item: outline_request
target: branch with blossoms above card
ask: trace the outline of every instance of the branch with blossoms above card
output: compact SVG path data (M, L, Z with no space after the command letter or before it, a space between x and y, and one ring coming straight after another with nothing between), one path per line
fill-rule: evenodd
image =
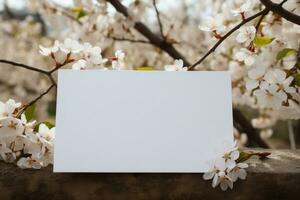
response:
M1 158L7 162L14 162L22 168L40 168L52 163L54 128L52 124L48 122L35 123L31 117L35 104L52 91L56 86L55 72L64 67L79 70L95 69L104 70L158 70L163 69L167 71L208 70L229 70L232 76L232 87L234 108L233 112L235 132L235 136L241 146L245 145L253 147L269 147L264 138L269 138L272 134L272 127L280 120L292 120L300 118L300 53L299 28L298 23L299 4L292 1L284 0L277 4L267 1L225 1L223 7L213 0L209 4L213 9L212 13L202 16L198 23L200 31L196 31L192 23L185 28L175 24L168 24L174 16L170 16L160 6L160 1L153 1L149 3L142 1L135 1L127 7L117 0L99 1L94 6L79 4L70 9L63 8L59 6L37 3L38 9L45 20L54 24L52 28L57 28L50 18L55 15L66 18L67 22L62 29L67 33L53 44L40 45L40 54L44 56L48 63L51 62L54 67L49 70L45 70L5 59L0 60L4 65L13 66L42 74L49 79L50 84L45 91L27 103L23 104L17 103L13 100L0 103L0 133L9 133L0 138ZM256 154L241 152L235 146L228 148L223 157L213 162L210 171L204 175L203 179L213 179L213 188L220 184L222 189L232 188L232 183L239 178L243 179L247 176L245 169L247 165L242 162L255 155L264 158L267 154ZM250 122L239 107L249 107L257 112L257 117ZM147 22L142 16L148 9L152 10L155 15L155 23ZM194 46L199 43L199 52L183 47L183 42ZM115 8L115 12L108 14L110 5ZM53 34L58 38L62 36Z
M168 42L168 37L162 37L158 36L150 31L150 30L147 26L140 22L135 21L134 28L137 30L150 41L153 45L158 47L169 54L169 55L175 59L179 59L183 60L183 65L188 66L188 70L192 70L204 60L210 54L215 51L215 50L225 39L242 26L248 22L254 19L258 16L265 14L268 11L264 10L255 15L252 16L247 19L243 20L240 24L226 34L224 37L220 38L217 37L217 39L220 39L213 48L208 51L199 61L192 65L189 64L183 56L179 53L177 51L172 44ZM248 137L252 145L266 148L269 146L258 137L255 129L251 127L251 123L250 125L243 115L242 118L236 118L234 114L234 120L243 127L243 132L249 135ZM118 11L130 19L135 17L129 15L126 7L122 5L120 1L116 0L108 0ZM155 9L159 24L161 23L157 9ZM216 34L216 30L212 30L213 33ZM235 112L239 112L241 116L243 114L237 110ZM155 1L153 6L156 7ZM160 24L160 30L162 29ZM170 48L166 48L167 45ZM161 33L162 35L162 30Z

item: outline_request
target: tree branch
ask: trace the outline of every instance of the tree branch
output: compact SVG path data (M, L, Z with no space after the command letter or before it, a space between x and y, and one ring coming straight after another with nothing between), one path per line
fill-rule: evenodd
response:
M252 147L258 147L269 148L269 147L260 137L258 130L254 128L251 124L241 112L241 111L237 109L233 109L233 116L236 127L241 133L245 132L247 134L248 138L248 145Z
M278 4L274 3L270 0L260 0L260 1L266 8L267 9L277 14L287 20L295 24L296 24L300 25L300 16L297 15L289 11L288 11L281 6L288 0L284 0L282 3Z
M160 14L158 10L156 0L153 0L153 5L155 9L157 20L158 22L161 35L162 38L165 39L164 31L163 30L163 26L161 21Z
M233 28L228 32L220 39L218 41L205 55L192 65L189 68L189 70L193 70L196 66L203 62L208 56L216 50L219 45L223 42L233 33L245 24L251 21L259 16L264 15L268 12L270 12L266 9L265 9L261 11L260 12L245 19L240 23Z
M172 58L177 59L182 59L184 63L185 66L190 66L190 64L181 53L177 51L171 43L169 43L163 39L164 38L159 37L148 28L144 23L140 22L135 22L134 28L144 36L155 46L163 50L171 56ZM129 17L127 9L119 0L105 0L108 2L119 12L123 14L124 16L128 18Z

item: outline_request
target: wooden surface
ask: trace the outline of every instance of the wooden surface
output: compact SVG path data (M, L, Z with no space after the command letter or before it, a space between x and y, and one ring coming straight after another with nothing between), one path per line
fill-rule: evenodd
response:
M222 192L219 188L213 189L210 181L204 181L201 174L176 174L172 173L168 174L85 174L81 173L75 174L66 174L64 173L54 174L51 167L40 170L22 170L14 166L0 162L0 200L87 200L113 200L117 199L126 200L147 199L151 200L158 199L229 199L238 200L249 199L253 200L260 199L264 200L267 199L277 200L290 199L300 199L299 195L300 191L300 151L277 150L273 151L269 159L262 161L256 158L252 158L247 162L251 165L248 170L248 178L244 181L239 181L234 184L233 191Z

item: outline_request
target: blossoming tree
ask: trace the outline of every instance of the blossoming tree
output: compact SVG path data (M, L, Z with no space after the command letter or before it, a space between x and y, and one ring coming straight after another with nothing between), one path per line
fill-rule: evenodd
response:
M55 102L56 73L59 68L70 68L74 70L98 69L103 70L155 70L178 71L207 70L228 70L231 74L234 111L233 109L235 135L239 145L269 147L264 138L272 135L272 128L278 120L300 120L300 2L295 0L229 0L221 1L207 0L200 3L196 0L176 1L136 0L129 1L111 0L74 0L69 5L57 4L50 0L27 0L24 6L25 13L15 12L11 6L5 4L1 12L0 43L5 50L0 52L0 78L1 100L17 97L26 103L17 103L12 99L0 103L0 155L5 162L16 162L21 168L39 168L53 163L53 142L55 129L51 123L32 121L32 115L36 104L39 111L39 118L46 117L45 112L50 102ZM236 151L236 147L232 147L230 152L212 166L212 171L204 175L205 179L213 179L213 186L220 184L223 190L232 187L232 183L239 178L245 179L245 164L238 162L239 155ZM257 117L249 120L240 109L246 107L258 113ZM290 135L293 147L294 143L293 135Z

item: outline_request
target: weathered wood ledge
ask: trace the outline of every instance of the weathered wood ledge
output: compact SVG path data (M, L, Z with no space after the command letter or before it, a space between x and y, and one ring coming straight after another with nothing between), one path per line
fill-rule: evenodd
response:
M40 170L22 170L14 166L0 162L0 200L105 200L113 200L118 199L125 200L150 199L148 200L163 199L229 199L238 200L249 199L253 200L260 199L264 200L269 199L275 200L298 199L300 190L300 151L280 150L266 150L272 153L268 159L262 161L255 157L247 161L250 165L247 180L235 182L233 191L222 192L219 188L215 189L211 188L211 182L202 180L202 174L176 174L172 173L166 174L92 174L73 173L71 174L63 173L53 173L51 167Z

